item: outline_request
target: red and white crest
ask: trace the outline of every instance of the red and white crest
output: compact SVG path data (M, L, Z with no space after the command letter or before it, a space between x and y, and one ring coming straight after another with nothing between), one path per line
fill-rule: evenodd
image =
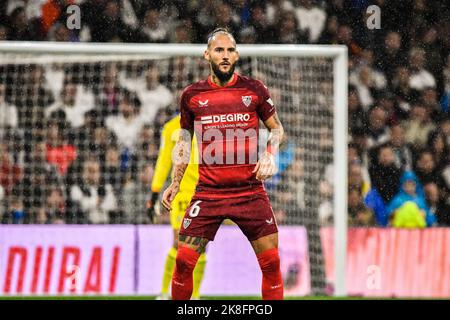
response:
M252 97L251 96L242 96L242 101L247 108L251 103L252 99Z

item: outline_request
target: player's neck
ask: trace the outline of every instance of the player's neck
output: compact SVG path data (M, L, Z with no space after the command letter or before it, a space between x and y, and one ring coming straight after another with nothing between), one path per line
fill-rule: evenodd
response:
M223 82L221 82L217 76L213 73L211 73L211 77L210 77L212 82L216 85L221 87L225 87L226 86L233 81L234 81L235 75L234 73L227 81Z

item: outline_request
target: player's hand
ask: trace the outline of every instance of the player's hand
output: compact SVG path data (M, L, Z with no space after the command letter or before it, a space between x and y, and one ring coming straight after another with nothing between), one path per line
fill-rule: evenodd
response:
M172 202L179 190L179 183L173 183L164 191L162 199L162 204L165 210L167 210L169 213L171 210L171 204Z
M252 173L256 173L256 179L262 181L263 181L273 176L273 175L277 173L277 168L274 155L266 151L263 154L256 165Z
M151 223L154 223L155 216L157 215L155 208L156 202L157 204L159 194L156 192L152 192L151 198L146 202L146 208L147 214L151 221Z

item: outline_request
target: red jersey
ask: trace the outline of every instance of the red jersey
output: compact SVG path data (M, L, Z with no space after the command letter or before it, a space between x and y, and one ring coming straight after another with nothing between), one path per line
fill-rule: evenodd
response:
M210 77L206 80L200 81L187 87L181 97L181 128L194 131L198 142L199 162L199 180L197 184L195 197L209 199L247 196L257 193L265 192L263 182L256 180L256 173L252 173L257 162L259 120L265 121L275 113L275 109L267 89L261 81L247 77L234 74L231 82L224 87L218 86L212 82Z

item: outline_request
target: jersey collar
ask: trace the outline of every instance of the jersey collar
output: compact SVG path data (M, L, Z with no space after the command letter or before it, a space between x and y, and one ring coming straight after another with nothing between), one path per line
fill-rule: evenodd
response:
M235 72L232 77L234 78L229 82L229 83L224 86L223 87L219 86L212 81L211 76L209 76L207 80L208 80L209 85L215 88L224 88L232 86L237 82L238 78L237 74Z

